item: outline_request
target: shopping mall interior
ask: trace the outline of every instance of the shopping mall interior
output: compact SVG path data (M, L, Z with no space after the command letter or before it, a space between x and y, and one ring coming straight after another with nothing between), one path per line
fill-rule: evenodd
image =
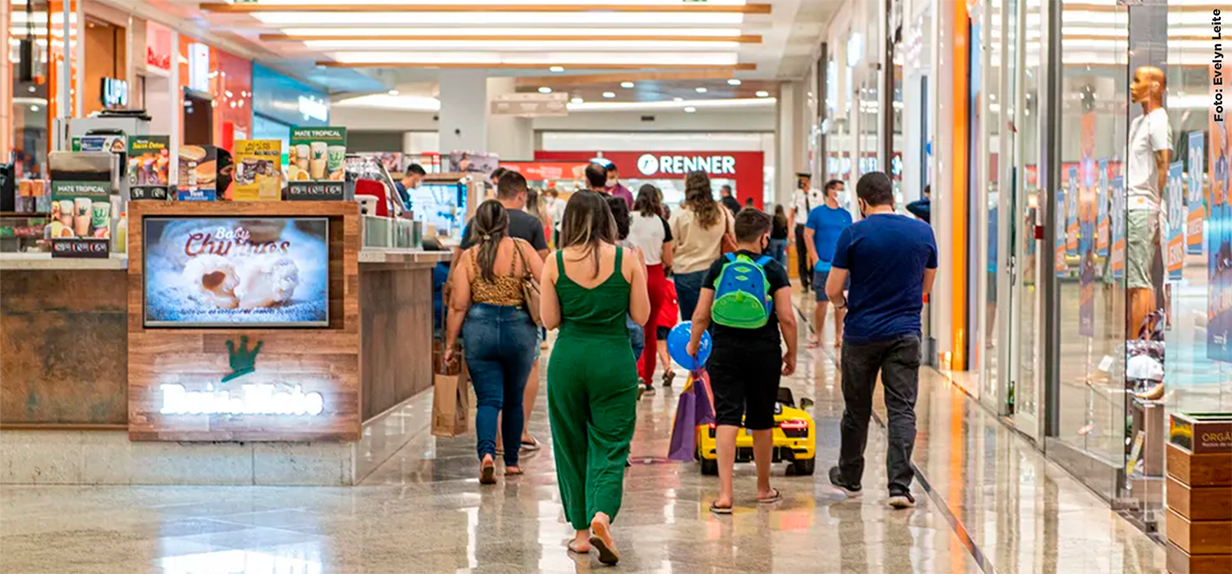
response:
M9 34L0 92L0 573L264 573L593 572L615 561L618 571L655 573L1232 574L1232 108L1225 110L1221 6L1180 0L3 0L0 21ZM856 327L859 274L823 302L843 264L821 252L822 209L843 214L854 228L887 215L931 228L936 280L908 305L920 358L912 411L893 407L901 392L876 385L861 493L835 480L856 384L843 379L863 341L835 334L840 302L852 298L846 328ZM722 347L733 328L711 324L716 356L692 371L685 293L718 310L733 288L725 281L748 221L774 223L755 266L766 276L764 325L774 316L786 356L774 405L772 489L759 482L753 395L735 399L740 426L722 425L733 362L765 367L750 348ZM620 336L584 354L577 304L618 308ZM915 413L909 505L895 503L894 427ZM606 248L617 254L608 281L587 287L564 262L576 245L593 245L596 278ZM604 381L621 381L622 439L616 440L595 401ZM732 209L728 230L695 253L714 202ZM894 213L874 214L861 190L887 180ZM520 225L534 249L488 247ZM584 414L567 406L573 383L592 394ZM588 204L614 223L586 229ZM641 359L634 407L628 351ZM781 266L791 285L768 295ZM590 524L577 528L575 494ZM774 388L756 376L743 389Z

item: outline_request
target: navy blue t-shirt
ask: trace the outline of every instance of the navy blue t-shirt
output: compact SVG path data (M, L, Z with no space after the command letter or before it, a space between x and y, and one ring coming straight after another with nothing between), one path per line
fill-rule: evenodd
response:
M844 340L858 344L885 340L907 335L920 335L923 298L923 279L925 270L937 268L937 250L932 228L921 221L899 214L874 214L850 226L839 235L832 264L834 268L847 269L850 275L850 286L847 301L848 312L845 319Z

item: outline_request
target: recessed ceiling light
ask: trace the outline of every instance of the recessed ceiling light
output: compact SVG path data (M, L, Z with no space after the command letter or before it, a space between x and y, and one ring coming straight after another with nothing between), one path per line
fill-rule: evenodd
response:
M696 112L696 108L692 106L688 106L684 108L684 112L688 113L692 113Z
M743 83L740 79L732 78L727 81L728 84L732 86L739 86Z
M564 67L562 66L552 66L549 68L551 72L556 73L560 73L564 71Z
M769 97L769 92L767 91L761 90L763 91L757 91L756 94L757 97L762 98Z
M388 95L392 96L396 96L400 94L399 90L395 89L392 89L388 91Z
M620 84L621 87L626 89L630 89L634 88L635 84L634 83L629 81L625 81Z
M30 109L31 109L32 112L38 112L40 109L41 108L37 105L31 105Z
M575 97L571 99L571 103L578 104L582 103L584 102L583 98L579 97Z
M616 94L613 92L604 92L603 95L604 98L615 98Z
M675 102L682 102L685 100L681 97L676 97L672 99Z
M696 90L697 93L707 93L708 89L704 87L697 87Z
M544 86L538 89L539 93L544 94L548 94L552 93L552 88Z

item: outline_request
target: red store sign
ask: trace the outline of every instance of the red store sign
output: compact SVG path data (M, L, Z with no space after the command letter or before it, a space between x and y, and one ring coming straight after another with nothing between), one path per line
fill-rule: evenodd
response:
M713 179L732 180L736 197L743 203L745 199L751 197L756 207L762 210L764 191L764 153L744 151L738 152L711 151L705 152L659 151L649 152L549 151L536 151L535 156L536 161L552 161L587 162L593 158L600 156L618 166L622 180L684 179L688 172L698 170L706 172Z

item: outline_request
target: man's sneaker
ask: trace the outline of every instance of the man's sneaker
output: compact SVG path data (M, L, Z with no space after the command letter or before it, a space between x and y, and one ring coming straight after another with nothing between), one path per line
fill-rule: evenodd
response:
M887 502L890 507L897 509L904 509L913 508L915 505L915 498L908 492L903 492L901 493L891 493L891 494Z
M851 484L842 479L840 468L836 466L829 469L829 476L830 482L849 496L855 496L859 494L862 488L860 484Z

